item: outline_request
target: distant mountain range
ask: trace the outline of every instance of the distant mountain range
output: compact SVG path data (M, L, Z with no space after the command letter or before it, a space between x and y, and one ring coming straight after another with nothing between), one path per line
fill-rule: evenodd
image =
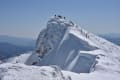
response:
M101 34L104 36L114 38L118 38L119 37L120 39L120 33L110 33L106 34Z
M35 46L35 40L31 39L23 38L19 38L15 37L7 36L0 35L0 60L3 59L18 55L26 52L29 51L33 50Z
M15 45L26 46L34 46L35 44L35 40L27 38L22 38L9 36L4 35L0 35L0 42L5 42L10 43Z
M8 43L0 43L0 59L4 59L10 57L24 53L28 51L34 50L33 49L33 47L31 46L27 47L29 46L21 46L15 45Z
M109 34L103 34L98 36L100 36L116 44L120 46L120 34L111 33Z

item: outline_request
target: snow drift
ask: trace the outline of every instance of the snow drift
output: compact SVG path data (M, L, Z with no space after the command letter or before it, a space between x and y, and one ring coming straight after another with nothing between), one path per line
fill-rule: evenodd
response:
M88 74L80 73L82 74L77 74L72 72L66 71L62 71L59 67L55 66L41 66L43 67L37 66L28 66L24 64L18 63L3 63L5 64L1 64L0 67L0 80L119 80L120 78L119 79L120 74L119 74L115 72L109 72L109 73L105 71L98 71L100 72L96 71Z

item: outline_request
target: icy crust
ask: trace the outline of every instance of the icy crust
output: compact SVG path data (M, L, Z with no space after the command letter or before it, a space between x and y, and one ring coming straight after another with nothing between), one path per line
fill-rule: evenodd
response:
M36 48L35 52L32 52L26 53L16 57L8 59L9 63L1 64L0 65L0 80L120 80L120 47L114 44L87 31L77 26L76 24L62 16L54 16L48 21L47 26L44 30L41 31L38 37L36 44ZM62 71L61 72L60 67L62 70L66 70L67 71ZM57 65L55 66L49 66L51 65ZM20 64L20 63L24 63L25 64ZM60 68L57 67L58 65ZM28 65L23 65L26 64ZM37 66L32 66L35 65ZM81 74L76 74L79 73Z
M106 40L91 33L90 33L87 31L79 27L80 28L73 28L69 29L70 31L69 32L73 34L79 38L85 41L89 44L103 50L107 52L105 53L111 53L107 55L111 55L115 57L120 57L120 52L119 54L120 50L120 47Z
M76 36L85 41L89 44L93 46L98 48L98 49L91 51L80 51L81 53L85 53L86 55L86 53L90 54L95 55L97 56L96 60L98 63L94 66L94 70L104 70L108 71L111 70L116 72L120 72L120 68L119 70L120 64L120 47L106 40L91 33L90 33L83 29L79 29L74 28L70 29L70 33Z
M13 64L14 63L22 63L22 62L28 65L47 66L52 65L56 65L60 67L64 70L66 70L78 73L87 73L95 71L105 71L120 72L120 68L119 70L120 64L120 47L112 43L89 32L77 26L76 24L69 20L63 17L54 16L48 21L47 26L44 30L41 31L38 37L36 44L36 48L35 52L34 52L29 55L21 55L17 58L14 58ZM10 61L12 61L11 59Z
M44 66L40 67L34 66L27 66L23 64L19 64L21 63L17 64L5 63L6 64L1 64L0 67L0 80L70 80L70 76L63 76L65 75L61 72L60 68L59 68L55 66Z
M51 50L57 46L58 46L59 43L63 37L66 31L69 27L73 27L76 25L72 23L74 22L68 20L61 17L53 16L55 17L53 17L48 21L46 29L42 30L39 35L36 43L36 51L39 55L41 58L43 56Z
M90 45L103 50L107 52L108 54L109 52L108 56L109 55L113 54L111 55L118 58L119 56L120 58L120 47L104 39L93 34L88 32L88 31L85 30L80 27L79 27L74 23L72 21L65 18L61 16L55 16L53 17L49 20L47 24L47 28L40 32L40 33L37 40L36 47L36 52L40 54L40 56L42 56L47 53L54 48L59 45L60 42L63 38L66 33L70 34L68 33L70 33L81 39L85 41Z
M112 67L114 66L116 70L115 71L120 67L120 47L110 42L87 31L78 26L70 20L67 19L61 16L54 16L48 21L46 29L45 29L42 31L40 33L37 40L36 47L36 53L39 54L39 55L41 59L38 65L51 65L51 64L60 66L63 69L72 71L77 72L82 72L78 70L80 69L78 68L82 68L82 70L86 70L85 69L88 71L81 71L84 72L88 72L92 70L91 68L98 69L102 70L103 68L107 69L113 69ZM81 65L87 62L88 62L89 66L90 67L84 67L88 65ZM82 53L81 51L86 51L86 53ZM107 66L111 66L108 68L107 67ZM78 62L83 61L80 63ZM91 55L91 59L90 57ZM96 62L97 60L97 64ZM48 56L45 56L46 55Z
M64 66L61 66L61 68L67 70L79 73L84 72L84 73L87 72L100 71L115 72L119 72L120 74L120 68L119 70L120 64L120 62L114 61L114 57L112 60L109 56L104 55L107 53L105 51L98 49L99 50L87 51L80 51L78 55L77 53L76 57L74 53L75 50L71 50L71 51L67 56L65 55L67 54L63 53L66 58L64 60L64 57L62 57L62 60L59 60L63 62L62 64L64 64ZM46 64L52 65L54 62L54 66L55 64L58 65L58 60L61 59L60 54L58 55L57 53L57 56L53 54L54 55L49 54L48 56L45 56L40 62L38 56L31 52L28 53L26 53L16 57L11 58L7 60L10 63L23 63L29 65L33 65L33 63L38 63L36 64L41 63L38 65L48 65ZM91 64L86 66L85 66L86 64ZM79 66L76 70L75 67L76 67ZM45 62L47 61L48 63ZM97 60L97 64L96 62ZM51 56L53 57L50 57ZM54 58L56 59L53 59ZM63 60L65 61L62 61Z
M22 64L19 63L19 64L3 63L5 64L1 64L0 67L0 80L120 80L120 74L117 72L100 71L96 71L89 73L81 73L79 74L67 71L62 71L64 70L60 71L62 70L58 67L54 66L45 66L39 67L41 66L37 67L39 66L29 66Z

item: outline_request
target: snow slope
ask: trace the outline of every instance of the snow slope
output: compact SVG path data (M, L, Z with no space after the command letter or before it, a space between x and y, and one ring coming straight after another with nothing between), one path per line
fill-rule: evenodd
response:
M19 63L3 63L5 64L1 64L0 67L0 80L119 80L120 78L119 79L120 74L113 72L107 73L109 72L103 71L99 71L99 72L97 71L89 73L83 73L79 74L67 71L61 71L61 69L55 66L41 66L43 67L35 66L29 66Z
M58 67L54 66L48 66L50 67L46 66L39 67L33 66L27 66L23 64L18 63L20 64L16 64L7 63L0 65L0 80L71 80L69 78L71 77L69 76L64 76L60 69Z
M22 55L18 58L19 60L16 59L12 61L14 62L22 62L28 65L34 65L43 66L56 65L60 67L64 70L66 70L79 73L87 73L96 70L109 70L120 71L119 66L120 68L120 47L110 42L91 33L83 29L71 21L61 16L62 17L56 16L55 16L51 18L50 19L47 24L47 27L43 30L40 33L36 42L36 48L35 52L32 53L25 57ZM23 57L24 59L21 58ZM9 60L10 61L11 63L11 60ZM27 55L26 53L25 55ZM21 59L23 60L20 60Z
M37 40L36 47L36 52L39 56L41 59L37 65L43 66L50 65L57 65L63 69L79 73L86 73L90 72L92 68L95 69L104 69L104 68L108 69L108 65L109 65L111 70L113 66L115 66L117 70L119 66L120 68L120 47L110 42L87 31L81 28L71 21L61 16L54 16L48 21L46 29L42 30L39 35ZM82 51L87 51L85 52L80 52ZM32 62L31 63L32 65Z
M100 72L97 71L89 73L84 73L78 74L71 72L66 71L62 71L65 76L68 76L68 74L71 78L71 80L120 80L120 76L119 78L120 74L112 72L108 73L109 72L102 72L98 71Z
M51 18L50 19L47 24L47 27L41 31L36 42L36 47L35 51L34 51L29 54L24 54L7 60L13 64L11 65L18 63L24 63L30 66L28 66L27 67L29 68L32 65L36 65L37 68L37 65L40 69L40 66L47 66L56 65L60 67L63 71L62 70L63 75L72 77L69 79L72 80L114 80L120 80L119 75L120 77L120 47L108 41L89 32L83 29L74 23L70 20L66 19L65 17L59 16L55 16ZM29 74L29 76L31 75L33 74ZM37 69L33 70L36 71ZM22 64L18 65L19 66Z

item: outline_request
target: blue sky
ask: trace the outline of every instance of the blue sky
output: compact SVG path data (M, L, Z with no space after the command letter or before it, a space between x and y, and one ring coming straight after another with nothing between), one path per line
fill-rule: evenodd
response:
M83 28L84 28L90 32L97 33L97 34L114 33L120 33L120 0L0 0L0 35L6 35L31 38L36 38L38 35L41 29L44 28L48 19L55 14L60 14L67 17L75 22Z

